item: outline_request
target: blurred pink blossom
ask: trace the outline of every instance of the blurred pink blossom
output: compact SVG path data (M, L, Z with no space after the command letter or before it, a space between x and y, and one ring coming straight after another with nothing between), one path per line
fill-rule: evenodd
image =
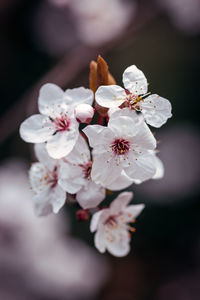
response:
M187 33L191 34L195 34L199 33L200 29L200 1L198 0L158 0L159 4L165 9L171 20L174 24L176 26L180 29Z
M38 295L39 298L33 298L34 299L40 299L52 297L54 299L66 299L67 294L69 299L91 299L99 290L106 280L108 275L108 267L104 258L100 256L82 242L74 238L70 237L67 233L69 230L68 217L63 215L51 216L47 218L37 218L34 214L31 201L31 196L26 175L27 170L21 162L12 161L0 167L0 172L0 278L0 299L10 300L23 299L32 299L30 294Z
M43 50L54 56L59 56L79 43L80 41L91 46L98 46L107 42L115 38L124 31L130 22L135 16L136 10L136 6L135 2L124 2L120 0L51 0L42 2L35 13L33 23L33 29L37 46Z

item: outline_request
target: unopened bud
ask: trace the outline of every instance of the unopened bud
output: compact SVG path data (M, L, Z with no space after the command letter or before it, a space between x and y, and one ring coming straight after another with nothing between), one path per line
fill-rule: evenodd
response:
M81 209L77 211L76 214L76 219L80 221L88 221L89 219L89 215L90 217L89 211L88 209L84 210L85 209Z
M91 105L87 104L79 104L75 109L75 116L78 122L83 123L90 123L93 117L94 113L94 109Z

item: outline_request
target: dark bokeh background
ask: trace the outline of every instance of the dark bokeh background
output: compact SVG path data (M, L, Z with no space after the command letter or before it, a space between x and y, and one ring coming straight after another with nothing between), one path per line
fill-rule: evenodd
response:
M65 56L77 55L74 49L84 46L83 51L91 51L90 59L94 59L101 51L118 83L121 84L121 77L125 68L131 64L135 64L142 69L150 83L149 89L165 97L171 101L173 109L173 116L164 127L155 131L156 138L160 141L159 148L159 156L163 161L166 170L165 177L158 181L152 181L128 189L135 191L134 203L146 203L146 208L136 223L136 232L133 236L132 251L127 257L119 259L106 254L107 262L111 270L106 282L93 294L94 299L153 300L198 300L200 293L200 212L199 188L200 166L199 158L200 148L199 115L200 91L199 87L200 45L199 35L200 31L200 20L192 27L187 28L190 17L192 22L194 18L189 10L187 17L187 23L184 27L176 24L173 19L177 12L173 12L173 18L163 5L162 1L138 1L138 10L130 21L130 26L136 26L136 30L112 44L111 39L94 47L89 46L78 38L75 15L70 10L49 1L1 0L0 5L0 79L1 107L0 122L4 118L4 126L0 128L0 138L9 127L9 134L2 140L0 152L2 164L12 158L23 159L29 165L32 160L31 147L20 139L17 126L10 131L12 126L13 106L19 104L24 94L31 90L35 83L48 72ZM71 236L87 241L88 245L93 245L92 237L89 232L88 223L80 224L75 220L75 208L66 205L65 209L71 216L72 227ZM88 67L81 66L77 75L65 85L71 88L81 85L88 86ZM25 289L27 294L23 299L61 299L60 295L51 297ZM186 0L173 0L179 2L184 10L188 5ZM15 293L14 297L2 295L1 300L18 299ZM19 123L30 113L25 108L23 118ZM58 16L52 17L52 12L58 11ZM138 20L142 20L143 24L137 28ZM145 22L148 13L153 16ZM120 36L126 35L126 27L123 31ZM4 116L8 112L5 126ZM194 5L195 0L191 0L190 5ZM4 274L0 271L0 281ZM72 299L65 295L62 299ZM54 37L60 35L61 41ZM79 51L79 60L83 52ZM22 283L20 290L24 288ZM2 288L0 284L0 296ZM7 283L9 288L9 279Z

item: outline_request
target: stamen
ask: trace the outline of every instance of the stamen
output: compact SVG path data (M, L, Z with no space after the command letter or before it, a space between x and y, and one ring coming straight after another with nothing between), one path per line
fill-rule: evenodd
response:
M70 120L67 116L62 114L61 117L56 117L53 121L55 125L56 131L56 132L60 132L68 130L68 129L70 125Z
M86 164L82 165L81 164L78 166L82 167L82 170L85 178L87 178L89 180L91 177L92 163L92 161L87 162Z
M114 143L110 145L110 147L115 154L118 155L123 155L128 153L130 146L130 141L123 139L117 139L113 142Z

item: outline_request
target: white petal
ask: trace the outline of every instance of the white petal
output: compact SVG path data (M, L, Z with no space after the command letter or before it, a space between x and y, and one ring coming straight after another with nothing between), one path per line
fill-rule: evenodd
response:
M56 160L52 159L48 154L47 150L46 149L46 144L44 143L39 143L34 145L34 149L36 157L42 164L43 162L43 165L47 166L49 169L50 171L56 164Z
M137 205L129 205L128 207L124 208L123 212L124 214L124 220L128 223L137 218L140 213L141 213L145 206L144 204L139 204Z
M110 121L112 122L113 119L118 119L120 117L126 117L124 116L131 118L134 122L136 125L140 123L141 122L140 115L139 115L135 112L137 111L131 110L128 108L125 108L121 109L117 109L111 114L109 122Z
M105 230L103 225L101 226L100 226L95 235L94 239L95 247L100 251L98 252L104 253L106 249L105 242L105 238L104 234Z
M154 155L149 154L145 154L143 155L139 155L136 157L131 157L132 161L130 161L130 166L126 168L125 169L126 174L132 179L137 181L142 182L151 178L155 175L156 171L156 167L154 157Z
M39 194L33 198L35 206L35 211L37 216L45 216L52 213L58 213L60 209L65 203L66 198L66 194L64 190L63 192L63 189L57 185L55 188L49 189L47 191L40 194Z
M48 83L46 84L44 84L41 88L39 94L38 104L40 113L44 114L45 115L49 115L49 106L50 106L57 103L58 102L62 101L64 94L63 90L58 86L54 84Z
M49 171L44 164L37 162L38 163L33 163L30 169L29 174L30 183L34 193L40 193L49 189L49 185L47 181L48 173Z
M130 244L129 246L130 239L127 231L125 230L112 230L112 233L110 239L105 239L106 245L107 250L113 255L117 257L121 257L125 256L129 253L130 249Z
M147 93L148 86L146 77L145 77L144 73L140 70L134 65L131 65L124 71L123 76L123 83L125 88L132 93L138 95Z
M109 109L107 113L109 118L110 118L113 113L117 111L122 110L118 107L113 107Z
M73 107L75 107L80 104L85 103L91 105L92 105L93 101L94 95L92 91L92 90L84 88L85 87L78 87L80 88L68 89L67 90L66 89L64 98L67 105L69 105Z
M171 103L166 99L157 95L151 95L142 101L141 102L140 107L142 110L142 112L147 123L152 126L158 128L162 126L167 120L169 118L172 116L171 111Z
M39 114L35 115L33 115L27 119L21 124L19 132L22 139L27 142L32 143L42 143L47 141L52 136L55 131L55 129L49 121L48 123L47 117Z
M70 127L70 130L61 132L57 132L47 143L47 149L48 153L51 157L55 159L59 159L69 154L72 150L73 149L78 138L79 133L78 131L78 127L74 126L76 127Z
M156 172L155 175L151 178L154 179L160 179L164 177L164 166L161 160L156 156L155 157Z
M121 105L125 101L127 96L125 90L119 86L117 85L111 85L107 86L100 86L97 90L95 95L95 99L97 103L101 106L109 108L113 107L117 107Z
M76 194L82 187L85 181L83 178L82 169L82 168L78 166L74 166L68 163L61 163L60 173L60 177L58 182L61 187L67 192L71 194Z
M92 167L91 176L92 180L96 183L101 185L105 187L113 182L121 175L122 167L115 162L114 158L110 158L110 154L106 153L99 155L95 155Z
M93 208L96 207L104 200L105 196L105 188L101 187L101 186L96 184L90 180L89 180L88 184L84 184L86 185L77 193L76 198L80 205L85 209Z
M141 148L149 150L152 150L156 148L156 140L148 126L144 123L146 122L141 121L140 125L138 125L137 129L138 127L137 133L132 139L130 138L132 145L133 143L134 150L138 151L137 150L137 148Z
M98 145L105 144L109 144L112 140L114 136L113 132L108 128L103 126L97 125L89 125L83 129L83 131L87 136L89 140L89 143L91 147L94 147Z
M132 118L125 116L120 116L117 118L111 118L108 123L108 128L112 130L114 133L116 138L117 137L121 138L126 137L131 137L136 135L138 131L138 126L136 126L135 122Z
M110 206L111 214L117 215L118 213L122 212L124 208L128 205L133 197L133 193L131 192L124 192L120 193L116 199L112 202Z
M70 154L65 157L66 161L70 162L72 164L76 164L76 165L80 164L84 164L90 161L90 153L88 145L85 139L79 134L78 140L77 141L73 149L70 153Z
M58 213L61 208L62 208L65 203L66 198L66 194L63 190L58 184L53 190L53 194L51 191L51 200L52 198L51 202L53 209L53 213Z
M105 187L108 189L114 191L116 191L124 189L131 185L133 182L133 181L130 177L129 178L123 170L121 174L116 180L109 185Z
M109 211L108 210L110 209L103 209L99 211L95 213L94 213L91 219L90 227L90 231L93 232L97 230L101 217L104 213L105 210Z

